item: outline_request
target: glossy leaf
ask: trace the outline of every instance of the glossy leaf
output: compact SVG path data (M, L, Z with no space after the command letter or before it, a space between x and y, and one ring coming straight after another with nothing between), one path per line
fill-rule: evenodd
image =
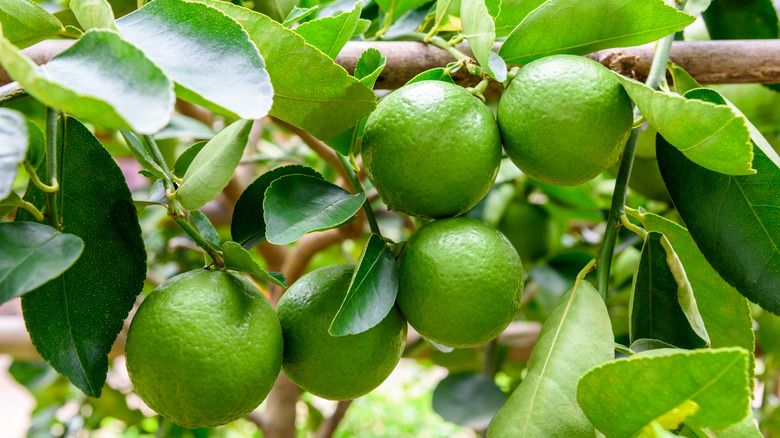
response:
M182 178L195 158L208 143L208 141L202 141L192 145L183 152L177 159L174 164L172 171L175 176Z
M25 159L27 154L29 139L27 122L24 115L14 110L4 108L0 108L0 199L6 198L10 193L18 171L19 166Z
M685 271L669 243L661 233L650 231L646 238L632 288L629 310L630 314L629 328L631 341L644 338L660 340L680 348L691 349L709 346L709 338L698 310L696 301Z
M205 214L198 210L194 210L189 213L189 220L198 230L206 241L216 246L219 246L219 236L214 226Z
M110 5L107 0L71 0L70 7L74 14L84 30L95 29L103 29L116 30L113 12Z
M319 49L334 60L338 54L347 42L352 36L356 28L362 10L363 4L362 0L358 0L352 11L343 13L337 16L331 17L325 17L307 22L297 27L294 31L303 37L307 43Z
M406 85L416 82L427 80L437 80L447 82L454 84L454 82L449 74L445 68L435 68L420 73L410 80Z
M665 138L695 163L716 172L733 175L747 175L755 173L751 166L753 155L750 137L744 118L738 116L730 107L694 99L690 99L654 90L639 82L622 76L616 75L645 118Z
M549 0L528 14L507 38L498 52L508 64L525 64L533 60L555 54L571 54L580 55L615 47L634 46L652 42L682 29L694 21L695 17L679 11L662 0L614 0L592 1L568 0Z
M108 368L107 356L126 318L143 286L146 275L146 255L136 212L130 193L121 170L88 129L73 117L65 121L64 149L62 153L61 194L61 209L62 231L80 237L84 243L83 255L64 274L22 297L24 319L34 345L43 358L88 396L100 397ZM31 185L24 198L40 208L46 203L44 194ZM17 215L17 221L34 219L21 209Z
M778 14L771 0L718 0L713 2L702 15L710 36L713 40L734 39L773 39L778 38Z
M331 59L315 48L305 43L302 37L265 16L229 3L216 0L199 0L219 9L240 23L246 30L264 58L275 89L274 101L271 115L303 129L322 140L333 138L351 128L376 107L376 98L372 90L359 82Z
M141 50L177 84L176 92L178 97L221 113L247 119L260 119L269 113L274 93L263 59L241 26L219 11L201 3L179 0L156 0L116 21L116 25L126 39Z
M376 0L376 4L389 16L386 19L392 22L395 21L405 13L409 11L417 8L428 2L427 0Z
M28 142L28 146L25 160L36 170L45 159L45 138L40 128L34 123L28 120L27 122Z
M84 246L83 241L75 235L60 233L53 228L48 226L30 222L17 222L13 223L0 223L0 253L4 255L0 260L0 304L37 288L66 271L80 256Z
M283 288L287 288L285 276L276 272L269 272L261 268L253 258L249 252L236 242L229 241L222 244L223 255L226 268L247 272Z
M0 23L2 27L4 36L13 44L20 48L24 48L34 44L62 30L62 25L59 20L34 1L30 0L0 0Z
M656 339L652 339L642 338L634 341L630 346L630 350L636 353L652 350L663 349L674 349L678 347Z
M272 182L283 176L298 174L314 176L321 179L321 175L312 168L298 165L288 165L279 167L265 173L249 185L239 197L234 207L231 222L231 234L233 239L247 249L252 247L265 239L266 227L263 211L263 203L266 191Z
M450 374L438 383L432 394L432 406L435 412L442 416L445 420L477 430L483 430L487 428L491 420L506 401L506 395L496 384L493 379L481 374L469 373Z
M545 0L502 0L500 4L500 12L495 18L496 33L498 37L506 37L515 29L529 13L545 2Z
M394 306L398 287L398 278L394 254L382 237L372 233L357 263L346 295L329 328L329 333L333 336L342 336L361 333L380 323L387 315Z
M254 2L254 9L264 15L269 17L277 22L281 22L293 11L295 7L301 4L301 0L258 0Z
M489 13L484 0L462 0L461 7L461 12L462 34L467 40L470 47L481 67L493 78L500 82L505 81L507 76L506 67L502 59L495 54L491 55L496 36L495 26L493 19Z
M709 7L713 0L688 0L685 4L684 11L692 15L699 15L703 12Z
M129 150L143 168L151 173L154 177L162 179L168 179L161 167L153 159L140 139L133 133L122 129L121 133Z
M663 418L676 409L686 411L685 422L689 426L702 428L723 429L744 419L750 408L750 384L748 376L748 352L740 348L689 350L657 350L614 361L593 369L583 376L578 386L577 400L589 419L596 428L610 438L630 437L651 422Z
M614 339L607 309L598 292L588 281L582 281L576 289L572 287L561 299L560 303L544 323L531 355L526 376L491 423L487 433L489 437L561 437L574 438L595 436L593 428L576 402L577 383L588 370L614 358Z
M447 20L449 10L453 4L453 0L436 0L436 4L434 18L433 29L438 30Z
M292 10L287 16L282 23L283 27L288 27L308 17L317 12L318 8L318 4L314 6L309 8L298 8L296 5Z
M288 244L296 241L309 232L326 230L338 227L350 221L360 209L365 201L365 194L361 193L354 195L339 187L314 176L297 174L284 176L273 181L265 193L263 204L263 213L266 226L266 237L269 242L275 244Z
M667 71L671 74L674 88L673 90L678 94L683 95L688 91L695 88L699 88L702 86L682 68L670 61L667 63Z
M180 201L183 207L188 210L197 210L216 197L229 182L243 154L253 122L249 120L238 120L221 131L204 146L191 162L182 178L182 182L176 193L176 199Z

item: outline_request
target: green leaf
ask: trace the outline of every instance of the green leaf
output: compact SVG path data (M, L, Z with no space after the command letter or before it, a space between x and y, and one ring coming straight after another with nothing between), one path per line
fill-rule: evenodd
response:
M723 430L714 432L712 431L707 431L713 436L717 438L763 438L763 436L756 424L752 410L751 410L748 415L743 421Z
M171 117L167 126L153 136L155 140L175 139L182 137L205 140L211 139L215 134L210 126L190 117L179 114L175 114Z
M334 17L325 17L307 22L297 27L294 31L303 37L307 43L319 49L333 60L338 54L353 34L356 28L362 10L363 4L362 0L358 0L351 12L346 12Z
M93 30L87 32L69 48L54 57L44 66L38 67L29 59L22 55L5 38L0 38L0 62L11 77L16 81L32 96L43 104L95 123L117 129L126 129L145 134L156 132L166 124L174 104L173 86L164 74L140 51L112 31Z
M45 139L43 134L36 124L29 120L27 121L28 143L27 153L25 159L34 169L38 168L45 158Z
M428 80L437 80L447 82L454 84L455 83L452 79L450 75L445 68L434 68L429 70L422 72L417 75L409 81L408 81L406 85L416 82Z
M16 222L14 223L0 223L0 251L4 256L0 261L0 303L4 303L12 298L22 295L37 288L66 271L80 256L84 246L83 241L75 235L59 233L55 229L48 226L30 222Z
M449 375L439 382L433 392L432 399L433 410L448 421L468 427L475 430L483 430L487 428L492 418L500 409L506 400L506 395L496 384L493 379L481 374L469 373L457 373Z
M638 339L633 342L630 347L630 350L636 353L652 350L661 349L674 349L678 347L659 340L657 339L653 339L641 338L643 339Z
M70 7L74 14L84 30L95 29L102 29L117 30L114 21L114 15L110 4L105 0L71 0Z
M687 99L683 97L655 90L635 80L616 75L645 118L665 138L694 162L713 171L733 175L748 175L756 172L751 167L753 155L749 132L743 118L738 116L730 107L694 99Z
M172 171L175 176L182 178L195 158L208 143L208 141L202 141L192 145L181 154L176 160Z
M282 24L284 27L288 27L308 17L313 14L317 11L319 6L315 4L315 6L308 8L300 8L296 6L290 12L284 20Z
M546 320L534 346L528 365L528 373L509 399L490 424L487 435L499 437L539 437L558 436L572 438L595 436L593 428L576 402L577 383L585 372L614 358L614 339L607 309L598 292L588 281L582 281L576 289L572 287L561 299L560 303Z
M4 108L0 108L0 199L6 198L10 193L18 171L19 166L25 159L28 151L29 139L27 122L23 114L11 109Z
M372 233L357 263L346 295L329 328L329 333L333 336L342 336L361 333L380 323L387 315L394 306L398 287L398 278L394 254L380 235Z
M593 369L583 376L578 385L577 400L591 422L600 431L610 438L630 437L651 422L663 418L676 410L681 410L686 424L692 427L723 429L744 419L750 408L750 384L748 376L748 353L740 347L691 351L681 350L655 350L608 363Z
M208 242L216 246L219 246L219 236L214 226L205 214L198 210L194 210L189 213L189 220L194 225L204 238Z
M727 105L740 117L744 119L753 145L759 147L764 154L776 165L780 168L780 157L777 152L768 142L761 133L744 115L735 105L725 99L721 94L714 90L703 88L692 90L685 97L707 100L717 104L723 104Z
M283 176L299 174L314 176L322 179L321 175L312 168L298 165L280 166L265 173L249 185L239 197L234 207L231 222L231 234L233 239L247 249L252 247L265 239L266 227L263 211L263 203L266 191L272 182Z
M269 17L277 22L282 22L293 10L297 6L301 4L301 0L254 0L254 9L264 15Z
M430 0L376 0L376 3L382 11L387 14L386 20L394 21L400 17L405 13L409 11L417 8L428 2Z
M221 131L204 146L191 162L182 178L182 182L176 192L176 199L180 201L184 208L191 211L197 210L216 197L229 182L243 154L253 122L249 120L238 120Z
M263 213L266 226L266 239L273 244L288 244L296 241L309 232L326 230L338 227L352 220L365 201L365 194L361 193L354 195L339 187L314 176L297 174L284 176L273 181L265 193L263 204Z
M709 346L709 338L696 305L696 301L687 278L686 273L669 243L661 233L650 231L646 238L633 284L629 306L629 328L631 342L644 338L660 340L680 348L691 349Z
M501 58L492 51L493 44L495 43L496 35L495 26L493 19L489 13L484 0L462 0L461 7L461 12L462 34L467 40L477 60L484 70L493 78L500 82L505 81L507 76L506 66Z
M448 16L448 12L453 3L453 0L436 0L436 5L434 17L434 22L432 28L438 31L439 27L445 23Z
M696 299L698 307L707 330L713 348L724 347L741 347L750 352L754 350L753 322L747 300L721 278L704 257L691 236L685 228L663 217L650 213L644 213L639 218L646 229L663 233L673 246L685 269ZM749 370L753 370L753 358L751 354Z
M221 12L201 3L182 0L156 0L116 21L116 25L126 39L141 50L177 84L176 91L178 97L223 114L248 119L258 119L267 115L271 107L274 93L264 61L241 26Z
M168 177L159 165L153 159L142 142L134 133L124 130L119 131L123 137L128 148L133 155L142 167L151 173L154 177L162 179L167 179Z
M662 0L613 0L591 1L569 0L549 0L528 14L507 38L498 53L509 64L525 64L533 60L555 54L570 54L581 55L609 48L634 46L652 42L682 29L693 22L696 18L668 5Z
M86 127L73 117L64 120L65 128L60 180L62 231L80 237L84 243L83 255L64 274L22 297L24 319L34 345L43 358L88 396L100 397L108 368L107 355L138 295L141 291L146 277L146 254L136 211L122 172L108 153ZM45 204L45 195L30 185L24 198L40 208ZM16 221L34 220L27 212L19 210Z
M685 4L684 11L689 14L694 15L699 15L703 12L709 7L713 0L688 0Z
M0 20L5 38L20 48L28 47L62 30L62 25L58 19L32 0L0 0Z
M16 193L12 191L8 196L0 201L0 218L4 217L17 208L23 206L23 203L21 199Z
M702 87L699 83L683 69L674 63L669 61L667 65L667 69L672 77L674 87L674 91L678 94L683 95L689 90Z
M283 288L287 287L285 278L282 274L275 272L269 272L261 268L253 258L249 252L236 242L228 241L222 245L225 268L247 272Z
M778 39L778 15L772 0L718 0L713 2L702 15L710 36L713 40L734 39Z
M322 140L333 138L352 128L376 107L376 98L372 90L361 83L319 50L307 44L301 36L265 16L229 3L216 0L200 0L222 11L240 23L246 30L264 58L275 89L274 101L271 115L303 129Z
M498 37L506 37L518 26L527 15L547 0L502 0L500 4L500 12L495 18L496 33Z

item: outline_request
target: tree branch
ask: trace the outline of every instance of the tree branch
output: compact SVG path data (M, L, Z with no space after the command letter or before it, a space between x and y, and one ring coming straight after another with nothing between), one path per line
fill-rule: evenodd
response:
M315 438L331 438L345 415L347 410L352 402L352 400L347 400L345 401L339 401L333 414L323 422L317 431Z
M336 152L321 141L307 132L299 128L279 119L273 118L274 123L282 126L301 138L301 140L319 156L329 164L339 175L344 182L349 180L348 176L339 159Z

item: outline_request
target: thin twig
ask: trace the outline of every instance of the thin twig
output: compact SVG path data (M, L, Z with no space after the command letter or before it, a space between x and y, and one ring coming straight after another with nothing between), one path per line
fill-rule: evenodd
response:
M343 401L339 401L336 406L334 413L323 422L317 431L315 438L330 438L332 437L341 421L344 417L348 409L352 402L352 400L347 400Z

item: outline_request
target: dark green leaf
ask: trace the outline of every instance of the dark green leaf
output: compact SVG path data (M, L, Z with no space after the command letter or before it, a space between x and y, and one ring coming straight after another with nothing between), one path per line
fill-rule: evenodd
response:
M297 165L290 165L276 168L263 174L247 187L236 202L231 221L231 234L233 239L245 248L250 248L265 239L266 226L263 216L263 203L266 191L273 181L283 176L297 174L316 176L322 180L322 176L313 169L309 167Z
M308 17L314 13L318 10L318 5L308 8L300 8L296 6L290 12L284 20L282 24L284 27L288 27L295 23L300 21Z
M593 428L576 402L577 384L581 377L590 369L614 358L614 340L609 316L605 305L598 292L588 281L582 281L577 288L573 287L563 296L560 303L546 320L534 346L528 365L528 373L490 424L487 435L501 437L549 437L556 436L574 438L595 436Z
M630 312L629 326L631 342L643 338L660 340L680 348L691 349L706 347L709 343L709 338L696 305L696 300L678 258L675 264L669 263L669 259L677 257L663 234L652 231L647 235L635 277L629 306ZM676 268L677 275L673 272L672 265Z
M505 81L507 76L506 66L501 58L492 51L496 36L495 25L484 0L462 0L461 11L462 35L466 38L471 49L482 68L493 78L500 82Z
M545 0L502 0L500 4L500 12L495 18L496 33L498 37L504 37L509 35L522 21L529 13L545 2Z
M398 287L398 278L395 260L393 252L379 234L372 234L367 242L354 271L347 294L332 322L329 329L329 333L334 336L342 336L361 333L380 323L387 315L394 306Z
M744 118L738 116L734 110L727 105L686 98L655 90L634 80L616 74L629 95L652 126L672 144L683 152L686 157L700 165L717 172L735 175L748 175L756 172L750 167L753 156L749 133Z
M12 298L22 295L37 288L66 271L80 256L84 246L82 240L74 235L60 233L48 226L30 222L17 222L13 223L0 223L0 252L5 256L0 259L0 303L4 303Z
M608 437L623 438L631 437L653 421L657 421L676 429L682 419L691 427L722 429L743 420L750 409L750 384L748 376L748 353L740 348L689 350L654 350L611 362L593 369L583 376L578 385L577 400L593 425Z
M246 119L260 119L269 113L274 93L263 59L256 48L240 25L217 10L201 3L179 0L156 0L116 21L116 25L126 39L141 50L177 84L177 97L206 107L217 112Z
M362 84L320 51L306 43L302 37L265 16L229 3L216 0L199 0L219 9L240 23L246 30L264 58L274 86L275 94L271 115L303 129L322 140L333 138L351 128L376 107L376 98L372 90Z
M100 125L118 129L126 129L145 134L151 134L161 129L166 123L173 109L174 97L172 84L159 68L154 64L139 50L124 40L115 31L93 30L87 32L70 47L50 60L44 68L39 68L29 59L21 54L4 38L0 39L0 61L10 76L15 80L33 97L44 104Z
M214 226L205 214L198 210L194 210L189 213L189 219L202 235L206 241L216 246L219 246L219 236Z
M174 163L173 172L175 176L182 178L192 162L199 153L206 145L209 141L202 141L192 145L181 154Z
M110 5L107 0L71 0L70 7L79 22L84 30L95 29L103 29L116 30L113 12Z
M221 131L204 146L191 162L182 178L182 182L176 193L176 199L180 201L183 207L188 210L197 210L216 197L229 182L243 154L253 122L249 120L238 120Z
M254 9L276 21L281 23L293 10L297 6L301 4L301 0L254 0Z
M26 325L35 346L40 355L88 396L98 397L104 384L108 367L107 355L139 293L146 277L146 256L137 215L122 172L111 157L87 128L74 118L66 118L65 123L64 150L62 154L61 193L61 215L63 231L80 237L84 243L83 253L73 266L62 275L22 297L22 306ZM46 203L44 194L31 185L24 198L40 208ZM28 213L19 210L16 220L34 220Z
M778 38L778 15L772 0L715 0L702 15L710 36L713 40L734 39L773 39Z
M451 83L455 84L450 75L445 68L435 68L420 73L410 80L406 85L416 82L428 80L437 80Z
M171 139L184 137L186 138L207 140L212 138L215 134L211 127L193 118L178 114L174 114L171 118L167 126L153 136L155 140Z
M3 33L8 40L20 48L24 48L34 44L39 41L62 30L62 24L51 14L35 2L30 0L0 0L0 21Z
M17 208L22 206L23 204L21 199L16 193L12 191L8 196L0 201L0 218L4 217Z
M28 150L29 140L27 122L24 115L14 110L4 108L0 108L0 199L6 198L10 193L18 171L19 165L25 160Z
M680 11L661 0L612 0L592 1L570 0L549 0L528 14L506 39L498 53L508 64L525 64L533 60L555 54L570 54L581 55L608 48L640 45L654 41L680 30L693 22L696 18Z
M45 139L43 134L36 124L28 120L27 122L28 140L28 147L26 156L26 160L34 169L38 168L45 158Z
M506 395L496 384L493 380L484 375L472 373L459 373L449 375L439 382L433 392L432 399L432 406L435 412L442 416L445 420L477 430L485 430L494 416L506 401Z
M140 139L133 133L125 130L120 130L121 133L129 150L144 169L151 173L154 177L162 179L168 179L161 167L153 159Z
M352 220L365 201L365 194L361 193L354 195L339 187L314 176L297 174L284 176L273 181L266 191L263 203L263 212L266 225L266 237L269 242L275 244L288 244L296 241L309 232L326 230L338 227Z
M236 242L229 241L224 243L222 247L225 265L226 269L232 269L247 272L281 287L286 288L286 279L282 274L275 272L268 272L260 267L247 250L243 248Z
M307 43L319 49L333 60L338 54L353 34L356 28L362 10L363 4L362 0L358 0L351 12L346 12L334 17L325 17L307 22L297 27L294 31L303 37Z

